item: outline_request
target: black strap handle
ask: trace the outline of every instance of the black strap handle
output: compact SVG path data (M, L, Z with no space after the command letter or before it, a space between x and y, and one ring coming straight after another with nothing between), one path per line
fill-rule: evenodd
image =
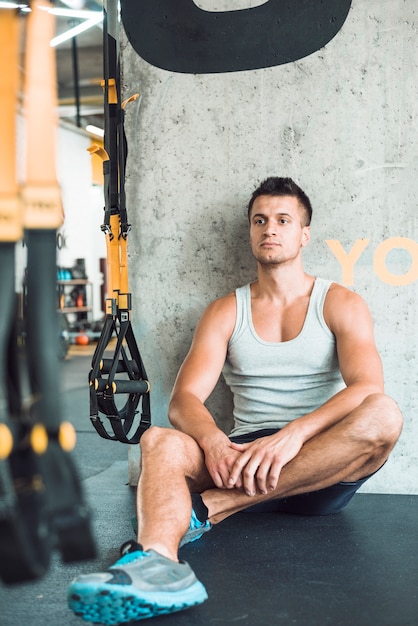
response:
M149 427L151 422L150 411L150 386L145 369L133 332L129 318L121 320L121 312L115 317L110 315L106 316L105 323L92 360L92 368L89 374L90 396L90 418L93 425L100 436L104 438L130 444L137 444L144 431ZM114 335L118 337L113 358L104 358L105 351ZM119 394L128 394L128 398L122 407L118 408L115 397ZM137 409L140 402L142 409L138 426L131 432L137 413ZM113 434L108 432L100 418L101 414L108 418Z
M124 128L124 106L121 101L118 10L116 0L104 0L104 26L103 30L104 64L104 109L105 113L104 160L104 175L105 215L102 229L107 237L108 275L108 293L105 322L92 361L92 367L89 374L90 396L90 419L98 434L103 438L135 445L151 423L150 406L150 385L132 328L129 315L131 296L128 292L126 244L130 227L127 216L125 190L125 171L127 155L127 143ZM113 336L117 339L113 358L105 357L105 353ZM119 408L120 402L116 397L127 393L127 401ZM110 433L102 421L101 416L106 416L111 428ZM141 409L139 424L134 426L139 404Z

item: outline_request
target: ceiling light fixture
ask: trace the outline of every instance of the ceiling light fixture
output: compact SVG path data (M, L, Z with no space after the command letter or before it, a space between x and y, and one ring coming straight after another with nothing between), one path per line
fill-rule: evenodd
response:
M92 19L101 15L102 15L102 11L79 10L69 9L71 8L65 9L67 8L40 7L52 14L59 17L66 17L84 19Z
M86 2L86 0L61 0L61 3L66 5L72 9L81 9L85 6Z
M85 130L89 133L98 137L103 138L104 136L104 130L98 127L88 124L85 128Z
M11 2L1 1L0 4L0 9L28 9L28 4L26 3L21 3Z
M68 40L76 36L98 24L103 21L103 16L101 12L93 12L96 13L95 17L88 19L82 23L69 30L64 33L53 38L50 43L51 47L55 47Z
M94 11L74 9L39 7L58 17L67 17L86 20L58 36L53 38L50 43L51 47L55 47L68 40L97 25L103 21L103 15L102 11ZM31 10L28 3L20 3L16 2L0 1L0 9L18 9L30 12Z

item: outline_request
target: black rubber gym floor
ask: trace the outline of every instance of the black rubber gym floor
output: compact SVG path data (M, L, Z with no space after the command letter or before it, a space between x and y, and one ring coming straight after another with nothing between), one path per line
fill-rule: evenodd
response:
M184 547L180 555L190 563L206 586L209 596L208 602L179 618L159 619L155 623L191 626L195 624L289 625L318 626L416 626L418 622L418 554L417 545L418 515L418 497L358 494L347 509L338 515L312 518L271 513L241 513L219 525L197 542Z
M202 605L186 611L137 623L173 626L221 625L254 626L418 626L418 496L357 494L347 509L338 515L325 517L303 517L271 513L241 513L215 527L200 540L181 548L180 557L189 562L207 589L210 598ZM130 520L134 510L134 492L127 484L127 445L101 440L89 424L87 377L91 359L86 356L72 356L62 364L63 414L75 424L79 440L74 454L89 504L94 513L94 526L99 556L92 562L63 565L55 554L49 572L39 581L11 586L0 585L0 626L80 626L84 623L66 608L66 592L69 582L80 573L104 570L117 559L120 543L132 537Z

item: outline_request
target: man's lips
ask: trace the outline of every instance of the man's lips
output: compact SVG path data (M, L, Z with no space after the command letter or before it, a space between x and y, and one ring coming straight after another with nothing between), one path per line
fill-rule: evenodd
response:
M260 244L261 247L276 247L281 245L281 244L275 241L265 241Z

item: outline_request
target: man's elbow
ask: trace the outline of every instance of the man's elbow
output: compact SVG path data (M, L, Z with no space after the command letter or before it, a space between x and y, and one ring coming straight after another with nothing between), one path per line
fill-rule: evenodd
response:
M360 383L361 394L363 395L363 400L370 396L378 394L383 394L385 393L384 389L384 385L383 381L364 381Z
M171 425L175 428L178 428L178 417L179 411L178 406L178 402L175 394L172 394L170 398L168 409L168 420Z

